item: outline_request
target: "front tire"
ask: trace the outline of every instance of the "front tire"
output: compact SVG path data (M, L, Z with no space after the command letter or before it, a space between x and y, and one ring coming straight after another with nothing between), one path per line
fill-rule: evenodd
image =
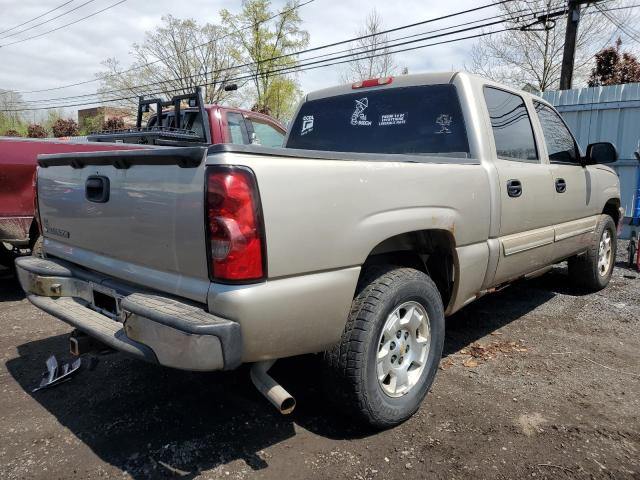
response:
M328 366L330 375L329 394L339 400L341 408L345 409L359 420L376 428L386 428L394 426L408 419L419 407L434 379L442 353L444 338L444 309L439 292L432 280L425 274L417 270L384 265L368 267L361 278L341 342L325 354L325 361Z
M607 286L611 278L615 262L617 247L617 235L615 223L609 215L601 215L595 230L592 242L587 251L584 255L569 259L568 263L569 275L575 284L590 291L597 291L601 290Z

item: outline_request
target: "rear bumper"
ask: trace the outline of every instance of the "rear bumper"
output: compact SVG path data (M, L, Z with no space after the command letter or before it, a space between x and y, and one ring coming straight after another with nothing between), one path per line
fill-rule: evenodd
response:
M137 291L128 285L119 283L110 278L78 268L62 260L42 259L34 257L22 257L16 260L16 269L20 283L30 301L39 308L113 348L140 359L179 369L204 371L233 369L240 365L242 354L242 338L239 323L212 315L195 305L152 293ZM95 305L94 292L113 292L118 313L100 313Z

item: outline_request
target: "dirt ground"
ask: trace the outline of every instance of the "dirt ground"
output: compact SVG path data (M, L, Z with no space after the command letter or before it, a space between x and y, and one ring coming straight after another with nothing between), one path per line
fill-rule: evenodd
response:
M640 275L619 263L609 287L600 293L587 295L569 286L563 266L538 279L521 283L484 298L448 319L444 359L431 392L415 416L399 427L383 432L365 431L327 405L318 385L317 358L312 356L281 361L273 370L274 375L297 398L298 406L292 416L281 416L252 388L246 369L224 374L185 373L144 364L114 353L103 357L93 372L85 368L72 380L56 388L32 393L51 353L68 360L66 335L71 328L30 306L13 278L6 276L0 282L0 436L0 477L8 479L107 478L334 478L377 479L416 478L640 478ZM620 261L627 245L620 244Z

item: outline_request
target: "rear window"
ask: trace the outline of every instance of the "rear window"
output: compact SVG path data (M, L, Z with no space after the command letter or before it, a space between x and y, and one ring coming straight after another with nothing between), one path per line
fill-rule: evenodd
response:
M304 102L292 126L286 147L291 148L331 151L394 154L434 155L438 154L468 156L469 150L467 137L458 95L453 85L429 85L358 92Z

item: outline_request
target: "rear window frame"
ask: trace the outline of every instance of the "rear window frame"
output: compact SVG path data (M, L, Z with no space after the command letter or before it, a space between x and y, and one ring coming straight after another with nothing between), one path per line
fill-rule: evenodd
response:
M472 135L467 126L466 111L458 87L452 82L443 83L423 84L396 86L390 86L383 88L370 88L359 91L355 90L340 94L306 100L300 104L295 116L289 126L283 147L287 149L308 150L331 153L332 152L349 154L381 156L406 157L408 162L421 158L451 158L452 161L446 163L477 163L471 160L475 158L472 152ZM457 103L457 112L460 119L456 119L461 128L463 140L467 150L456 150L436 152L411 152L403 153L378 151L370 152L343 150L326 150L308 149L298 146L289 146L293 136L299 137L299 133L294 133L294 127L303 113L304 108L307 103L331 99L338 99L342 97L355 97L368 94L372 92L376 93L391 90L395 91L416 88L427 88L430 87L446 87L452 92Z

